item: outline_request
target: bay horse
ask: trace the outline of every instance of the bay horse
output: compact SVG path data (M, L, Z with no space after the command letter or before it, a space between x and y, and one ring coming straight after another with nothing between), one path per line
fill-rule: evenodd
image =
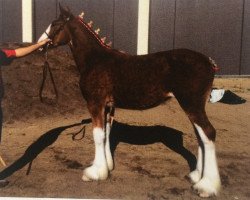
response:
M69 10L60 6L60 16L51 23L47 33L54 47L68 44L72 52L76 64L80 73L80 79L79 83L82 94L87 103L87 107L92 118L93 130L93 135L95 146L95 155L94 160L91 166L84 169L82 177L83 181L98 180L104 180L108 178L109 173L114 168L112 156L110 150L110 144L109 137L114 115L115 107L127 109L134 109L141 110L151 108L160 104L168 99L173 94L188 117L194 127L198 142L198 155L196 169L189 174L193 187L201 197L208 197L218 194L221 184L219 172L216 158L215 143L216 131L209 121L205 111L205 105L210 93L214 77L216 65L210 58L200 53L185 49L178 49L138 56L121 52L108 46L91 27L91 23L87 23L79 16L75 17Z

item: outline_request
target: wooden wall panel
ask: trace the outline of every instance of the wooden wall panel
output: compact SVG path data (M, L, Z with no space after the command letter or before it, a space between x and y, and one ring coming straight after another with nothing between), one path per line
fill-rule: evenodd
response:
M242 17L243 7L243 0L237 0L239 1L231 0L220 1L214 0L201 0L197 1L189 0L177 0L176 14L175 43L175 48L187 48L199 51L215 59L220 67L220 71L219 74L239 74L241 43Z
M3 42L3 0L0 0L0 42Z
M242 44L241 64L241 67L240 74L245 75L250 75L250 0L245 0L244 13L243 27Z
M136 54L137 52L137 37L138 15L138 0L115 0L114 11L114 47L121 50L128 52L132 54Z
M3 18L2 25L2 38L4 42L22 42L22 2L19 0L4 0L2 3L2 20Z
M175 6L176 0L151 0L150 5L150 18L149 39L149 51L150 53L172 49L174 48L174 31L175 23L174 25L175 19Z

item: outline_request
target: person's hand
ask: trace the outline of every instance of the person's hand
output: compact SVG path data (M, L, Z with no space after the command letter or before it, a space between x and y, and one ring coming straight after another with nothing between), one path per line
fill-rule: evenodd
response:
M43 40L38 43L39 45L39 47L43 46L48 43L51 42L51 39L47 38Z

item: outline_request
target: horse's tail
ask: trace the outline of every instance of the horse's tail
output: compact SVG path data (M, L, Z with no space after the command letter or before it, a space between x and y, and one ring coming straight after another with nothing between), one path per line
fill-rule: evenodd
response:
M209 61L212 66L212 67L215 72L219 71L219 68L215 61L216 60L214 60L210 57L209 56Z

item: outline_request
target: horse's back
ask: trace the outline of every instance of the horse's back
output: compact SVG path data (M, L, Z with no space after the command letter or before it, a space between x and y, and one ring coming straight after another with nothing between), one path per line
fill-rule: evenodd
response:
M128 56L117 65L114 66L113 74L114 86L114 98L119 107L131 108L135 109L152 107L161 103L167 99L169 92L173 92L176 95L185 95L197 93L197 94L204 95L203 93L210 88L213 79L214 73L207 57L197 52L185 49L177 49L175 50L161 52L140 56Z
M112 75L114 83L114 98L118 107L134 109L144 109L156 106L166 100L166 95L164 94L168 90L164 81L166 78L169 71L169 67L164 57L160 57L153 55L137 56L129 56L123 60L119 64L114 66L113 74Z

